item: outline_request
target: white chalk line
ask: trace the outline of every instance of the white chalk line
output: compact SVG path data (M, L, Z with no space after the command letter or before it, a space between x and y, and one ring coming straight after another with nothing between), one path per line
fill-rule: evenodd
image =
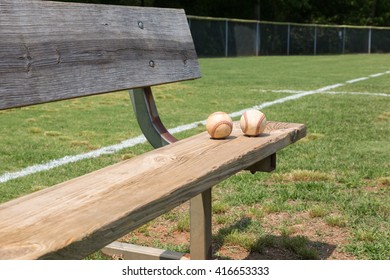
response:
M390 97L390 94L382 93L378 93L360 92L337 92L329 91L331 92L327 92L324 94L329 94L334 95L338 94L353 95L359 95L372 96L389 97Z
M390 97L390 92L389 94L385 93L380 93L362 92L353 92L335 91L327 91L321 93L335 95L341 94L350 95L364 95L373 96ZM301 93L306 91L292 90L286 89L284 90L259 90L257 91L264 92L283 93L287 93L296 94Z
M349 84L354 83L361 81L363 81L368 79L371 77L361 77L363 78L359 78L347 81L345 82ZM374 75L376 75L375 73Z
M0 176L0 183L4 183L11 180L34 174L40 172L45 171L64 165L86 159L99 157L103 155L112 154L124 149L132 147L147 142L146 138L142 135L132 138L131 138L121 142L121 143L105 147L86 153L70 156L66 156L62 158L53 160L42 164L39 164L28 167L16 172L7 172ZM343 86L347 83L349 84L381 76L386 74L390 74L390 70L386 72L373 74L367 77L363 77L332 85L309 91L282 91L288 93L295 93L292 95L267 102L248 108L228 114L233 118L240 116L247 110L252 108L260 110L270 106L301 98L305 96L321 93L329 93L330 90ZM205 125L205 120L199 121L169 129L170 134L174 134L195 128L199 125ZM273 92L283 92L281 91L270 91Z

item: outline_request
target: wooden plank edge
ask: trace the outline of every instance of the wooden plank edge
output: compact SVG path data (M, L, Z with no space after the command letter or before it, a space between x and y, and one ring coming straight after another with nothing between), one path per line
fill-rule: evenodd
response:
M115 241L102 249L103 254L116 258L124 260L189 260L189 254L154 248L141 246L132 244Z

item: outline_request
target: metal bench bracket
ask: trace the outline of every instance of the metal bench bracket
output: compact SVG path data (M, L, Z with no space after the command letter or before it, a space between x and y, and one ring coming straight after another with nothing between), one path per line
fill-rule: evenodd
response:
M251 166L250 166L245 170L248 170L253 174L257 172L271 172L275 170L276 168L276 153L274 153L260 161L256 163Z
M146 138L149 142L154 148L158 148L169 144L178 141L175 137L171 135L162 123L158 114L158 113L153 96L152 91L150 87L135 89L129 92L136 118L141 129Z

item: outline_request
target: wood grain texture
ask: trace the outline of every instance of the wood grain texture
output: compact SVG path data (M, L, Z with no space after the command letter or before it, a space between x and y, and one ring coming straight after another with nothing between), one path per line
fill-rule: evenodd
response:
M305 125L296 124L269 122L265 132L259 137L244 137L237 122L229 139L212 140L206 132L91 173L0 205L0 259L80 259L112 242L131 231L186 201L239 171L250 166L305 136Z
M0 109L10 108L126 89L136 88L196 78L201 77L196 54L184 10L84 4L29 0L0 0Z

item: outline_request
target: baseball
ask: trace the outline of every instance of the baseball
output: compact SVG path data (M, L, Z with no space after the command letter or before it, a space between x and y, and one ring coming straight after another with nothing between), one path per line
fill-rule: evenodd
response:
M257 136L261 134L264 130L267 122L265 114L260 111L253 109L249 110L247 110L242 116L240 120L240 125L241 129L245 135L250 136Z
M206 123L206 127L207 131L211 137L211 138L218 139L224 138L228 137L231 133L232 132L233 124L232 120L229 115L223 112L214 112L207 118Z

